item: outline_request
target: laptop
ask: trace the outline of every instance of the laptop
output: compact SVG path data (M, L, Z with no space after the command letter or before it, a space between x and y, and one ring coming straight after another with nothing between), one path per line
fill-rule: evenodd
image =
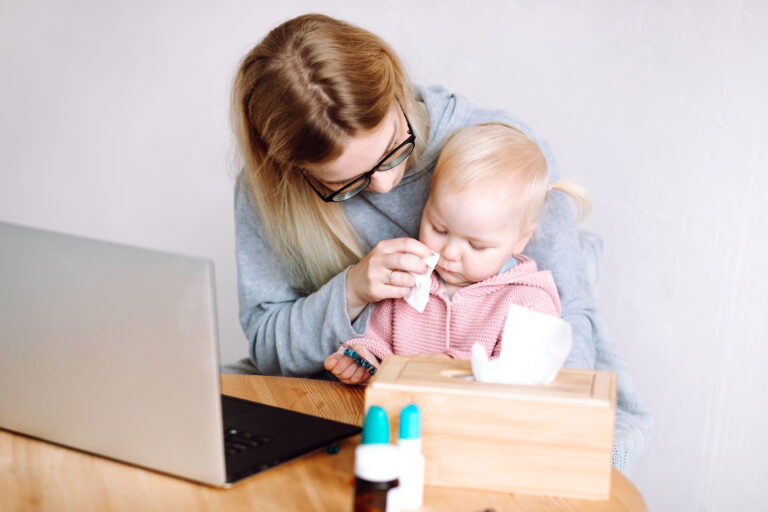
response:
M358 427L220 394L213 264L207 260L149 250L0 222L0 428L221 488L279 464L326 447L361 431Z

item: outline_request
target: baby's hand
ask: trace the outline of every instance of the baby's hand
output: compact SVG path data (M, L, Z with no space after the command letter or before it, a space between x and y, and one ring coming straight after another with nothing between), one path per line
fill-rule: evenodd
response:
M351 357L344 355L344 347L342 346L339 351L326 358L324 365L325 369L332 372L340 381L346 384L364 384L370 379L371 375L369 370L357 364L355 360ZM371 367L378 368L379 362L377 358L369 351L364 346L356 345L349 345L353 349L361 356L371 363Z

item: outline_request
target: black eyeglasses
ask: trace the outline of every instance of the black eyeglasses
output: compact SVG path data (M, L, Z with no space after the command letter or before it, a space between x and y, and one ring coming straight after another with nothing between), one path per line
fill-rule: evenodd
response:
M383 158L369 171L361 175L345 185L341 188L329 194L323 193L316 188L308 177L302 171L302 174L307 182L323 201L328 202L339 202L344 201L358 194L362 191L369 185L371 177L375 172L382 171L388 171L402 163L413 152L415 145L415 136L409 121L401 104L400 106L401 110L405 118L407 125L409 137L403 142L391 151Z

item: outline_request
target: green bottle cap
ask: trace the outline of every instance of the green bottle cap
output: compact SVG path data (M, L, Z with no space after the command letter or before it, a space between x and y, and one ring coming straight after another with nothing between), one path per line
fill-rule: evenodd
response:
M390 439L390 428L386 412L380 406L371 406L368 410L364 422L362 436L362 444L388 444Z
M416 404L410 404L402 409L400 416L399 439L420 439L420 412Z

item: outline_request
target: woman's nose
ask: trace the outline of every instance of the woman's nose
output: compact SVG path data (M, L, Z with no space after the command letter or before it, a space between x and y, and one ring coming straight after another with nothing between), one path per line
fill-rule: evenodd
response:
M367 188L368 190L379 193L386 193L392 190L396 176L394 173L387 171L379 171L371 175L369 184Z

